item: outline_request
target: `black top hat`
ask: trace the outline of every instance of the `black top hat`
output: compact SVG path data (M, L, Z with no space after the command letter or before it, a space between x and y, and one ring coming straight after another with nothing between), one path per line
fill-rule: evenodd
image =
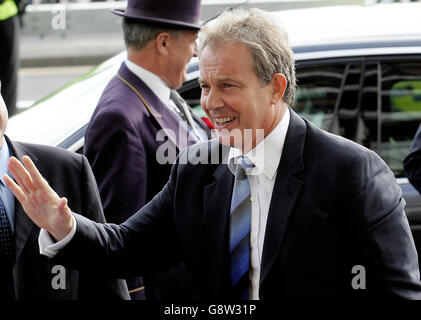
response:
M175 27L194 29L200 29L200 12L201 0L128 0L126 10L115 9L111 12L126 18L167 25Z

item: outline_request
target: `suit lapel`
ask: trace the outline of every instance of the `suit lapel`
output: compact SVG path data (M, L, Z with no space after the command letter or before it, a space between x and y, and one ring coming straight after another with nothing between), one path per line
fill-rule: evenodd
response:
M30 237L36 237L37 233L32 231L37 229L37 227L27 215L24 211L18 200L15 197L15 210L14 214L15 234L16 261L17 261L26 243ZM6 137L5 137L9 147L10 147L11 155L14 156L20 160L24 155L28 155L35 164L37 164L37 157L28 150L22 145L20 143L12 142Z
M303 153L306 131L306 124L297 114L290 109L291 118L280 162L279 164L267 220L262 258L260 280L260 284L262 284L276 259L278 257L287 228L289 218L292 212L296 200L304 183L302 177L304 170Z
M229 209L231 198L232 188L234 177L226 164L229 152L229 148L221 146L222 152L222 161L214 173L215 180L204 188L204 207L203 228L204 250L209 251L210 260L206 262L210 264L211 274L207 276L212 277L209 282L211 284L213 293L218 294L222 292L224 285L224 267L227 262L228 244L229 216Z
M142 103L147 109L149 113L155 120L168 137L171 142L179 151L185 149L188 145L188 131L183 126L179 125L179 120L176 115L172 112L164 104L143 81L129 70L124 63L123 63L118 72L117 77L131 89L137 96Z

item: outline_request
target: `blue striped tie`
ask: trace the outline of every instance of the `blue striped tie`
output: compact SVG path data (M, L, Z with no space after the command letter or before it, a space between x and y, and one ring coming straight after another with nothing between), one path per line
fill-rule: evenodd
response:
M246 174L250 170L255 166L245 157L241 155L237 164L236 169L235 179L230 211L230 264L230 276L232 292L231 296L238 299L247 300L249 297L248 293L249 283L250 253L250 233L251 217L250 186Z

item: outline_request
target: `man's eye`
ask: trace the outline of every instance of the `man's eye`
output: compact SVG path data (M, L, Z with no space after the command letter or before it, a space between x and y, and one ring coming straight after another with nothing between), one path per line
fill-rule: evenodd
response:
M222 86L224 86L224 88L228 88L232 87L232 85L228 83L226 83Z

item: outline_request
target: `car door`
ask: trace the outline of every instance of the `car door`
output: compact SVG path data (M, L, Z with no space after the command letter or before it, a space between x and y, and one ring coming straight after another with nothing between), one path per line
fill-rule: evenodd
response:
M409 151L410 146L421 119L421 57L413 56L373 57L308 60L297 63L297 82L298 86L295 110L320 128L345 137L365 146L379 154L392 170L401 188L407 204L405 209L417 247L421 250L421 196L405 177L402 163Z
M405 209L417 248L421 251L421 197L417 190L410 184L405 175L403 168L403 161L408 154L411 144L421 120L421 57L408 55L401 56L377 57L370 57L366 59L366 67L361 102L363 126L371 131L367 134L369 140L364 141L365 145L379 154L393 171L402 190L406 203Z

